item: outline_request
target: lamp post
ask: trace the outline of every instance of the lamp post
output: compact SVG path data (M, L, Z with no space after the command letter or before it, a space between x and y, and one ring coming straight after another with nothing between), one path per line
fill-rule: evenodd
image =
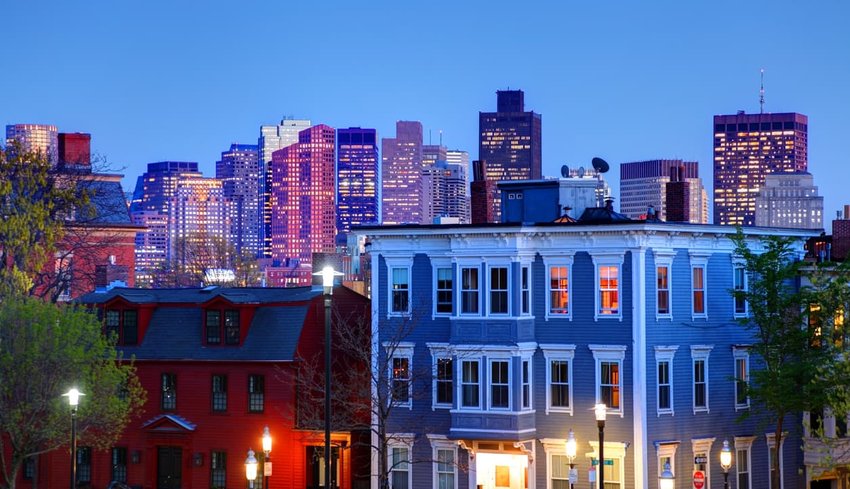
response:
M76 417L79 398L85 394L72 387L67 393L63 394L63 397L68 397L69 404L71 408L71 457L70 480L70 489L74 489L76 485L77 459L77 454Z
M596 404L594 409L598 427L599 449L599 478L598 489L604 489L604 429L607 412L607 406L603 403Z
M724 472L724 489L729 489L728 478L728 472L731 467L732 463L732 455L728 440L724 440L722 449L720 455L720 461L721 467Z
M246 477L249 483L249 488L253 489L255 480L257 476L257 467L258 463L255 457L255 452L249 448L245 462Z
M659 489L675 489L675 477L671 470L670 463L666 462L663 470L660 476L660 480Z
M265 426L263 431L262 442L262 446L264 454L264 465L263 469L264 483L263 487L267 489L272 467L270 460L270 454L272 447L272 440L268 426Z
M325 448L325 483L327 488L332 488L331 479L331 467L332 463L331 446L331 312L334 277L344 275L335 271L332 266L328 266L323 267L322 271L314 274L322 277L324 297L325 315L325 385L324 408Z
M576 456L577 446L576 441L573 430L570 428L567 439L565 443L565 452L569 462L570 471L569 476L570 489L574 488L573 487L573 482L574 460Z

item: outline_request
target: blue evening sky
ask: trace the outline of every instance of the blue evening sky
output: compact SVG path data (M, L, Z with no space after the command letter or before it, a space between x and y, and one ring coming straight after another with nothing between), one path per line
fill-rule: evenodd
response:
M525 91L527 108L543 114L543 174L557 176L561 164L588 166L592 156L602 156L613 165L609 180L617 193L618 163L653 158L680 158L700 161L700 174L711 192L712 115L758 111L759 68L765 68L766 112L797 111L809 116L809 168L826 200L826 227L840 205L850 202L847 147L850 109L850 5L847 1L578 2L428 1L323 2L301 1L158 1L140 2L87 0L82 2L24 1L5 2L0 9L0 38L4 60L0 64L0 123L55 123L62 132L91 132L93 149L125 172L124 189L130 191L148 162L164 160L198 161L205 174L213 177L216 158L233 142L256 144L259 127L289 115L339 127L377 127L380 136L393 137L395 120L421 120L435 143L442 129L444 145L477 154L477 112L495 110L495 90L516 87Z

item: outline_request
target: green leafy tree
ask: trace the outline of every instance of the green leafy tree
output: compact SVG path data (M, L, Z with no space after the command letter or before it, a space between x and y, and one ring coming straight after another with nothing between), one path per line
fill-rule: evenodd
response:
M17 475L25 459L54 450L67 443L70 426L69 407L63 393L75 386L86 395L79 401L78 426L81 442L97 448L106 448L114 443L132 418L139 414L146 399L146 393L139 382L132 362L123 360L114 347L114 341L103 336L100 322L95 315L77 306L51 304L36 298L8 297L0 305L0 472L2 476L0 487L14 489Z

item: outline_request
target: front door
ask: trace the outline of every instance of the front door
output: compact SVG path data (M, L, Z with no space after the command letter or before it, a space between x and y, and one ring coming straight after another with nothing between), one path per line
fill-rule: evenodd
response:
M497 453L479 452L476 456L476 484L486 489L528 489L528 456L523 454Z
M325 467L324 446L307 446L306 456L307 460L307 483L306 485L307 489L334 489L338 488L339 474L339 448L333 446L331 450L332 454L331 479L332 485L328 488L325 482Z
M181 489L182 460L182 448L173 446L158 446L157 468L157 489Z

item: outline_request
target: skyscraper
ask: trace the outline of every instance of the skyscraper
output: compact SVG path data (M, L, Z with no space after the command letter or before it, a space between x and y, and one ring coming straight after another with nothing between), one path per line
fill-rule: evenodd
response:
M423 168L422 153L423 146L422 142L423 134L422 124L417 121L396 121L396 138L382 138L382 164L381 168L382 188L381 194L382 198L381 220L385 224L399 224L412 223L417 224L421 222L420 196L421 190L421 172Z
M222 181L224 198L229 202L230 222L229 239L238 253L246 252L254 256L258 256L260 250L259 191L258 145L232 144L228 151L222 152L221 158L216 164L216 178Z
M755 226L806 229L823 229L823 197L819 195L811 174L807 172L794 172L792 173L776 173L767 175L764 184L756 195Z
M714 224L753 226L755 222L756 195L769 173L807 172L807 116L796 113L771 113L747 114L742 111L735 115L714 115Z
M337 130L337 231L342 234L348 232L352 226L378 223L378 201L378 155L376 130L356 128L341 129Z
M313 253L330 253L334 251L336 230L335 215L335 181L334 174L335 130L327 125L317 125L301 131L298 137L298 142L273 153L271 166L272 172L272 181L270 194L272 251L272 258L275 264L293 263L310 265Z
M8 145L14 141L18 141L21 144L24 151L41 153L46 156L51 165L55 166L58 162L58 131L57 127L53 125L33 124L15 124L6 126L6 144Z
M195 245L209 245L213 238L221 238L227 243L230 231L230 221L228 217L228 203L224 197L222 180L197 176L183 176L177 180L174 194L169 205L168 220L169 244L168 258L176 261L182 265L194 265L186 260L185 251Z
M633 219L637 219L646 214L649 207L652 206L661 219L667 219L667 183L671 182L671 173L682 170L681 180L687 187L687 208L688 222L699 223L707 223L707 207L704 187L698 173L698 163L685 161L678 159L661 159L645 161L624 163L620 164L620 212Z
M260 136L258 140L259 162L259 173L260 177L259 190L260 201L257 208L262 215L259 219L261 223L260 236L262 246L261 257L271 257L271 209L269 205L269 196L271 181L271 173L270 166L273 152L298 142L298 136L299 132L311 126L311 120L285 118L277 125L263 125L260 129Z
M457 218L459 223L465 224L470 222L469 198L467 191L469 185L466 168L462 165L445 161L438 161L422 170L421 221L424 225L434 223L437 218L444 217Z
M486 178L493 181L528 180L538 180L542 178L542 116L532 111L524 111L524 92L520 90L498 90L497 95L497 112L479 112L479 159L486 161L487 172ZM497 195L494 214L498 221L500 211L500 201Z

